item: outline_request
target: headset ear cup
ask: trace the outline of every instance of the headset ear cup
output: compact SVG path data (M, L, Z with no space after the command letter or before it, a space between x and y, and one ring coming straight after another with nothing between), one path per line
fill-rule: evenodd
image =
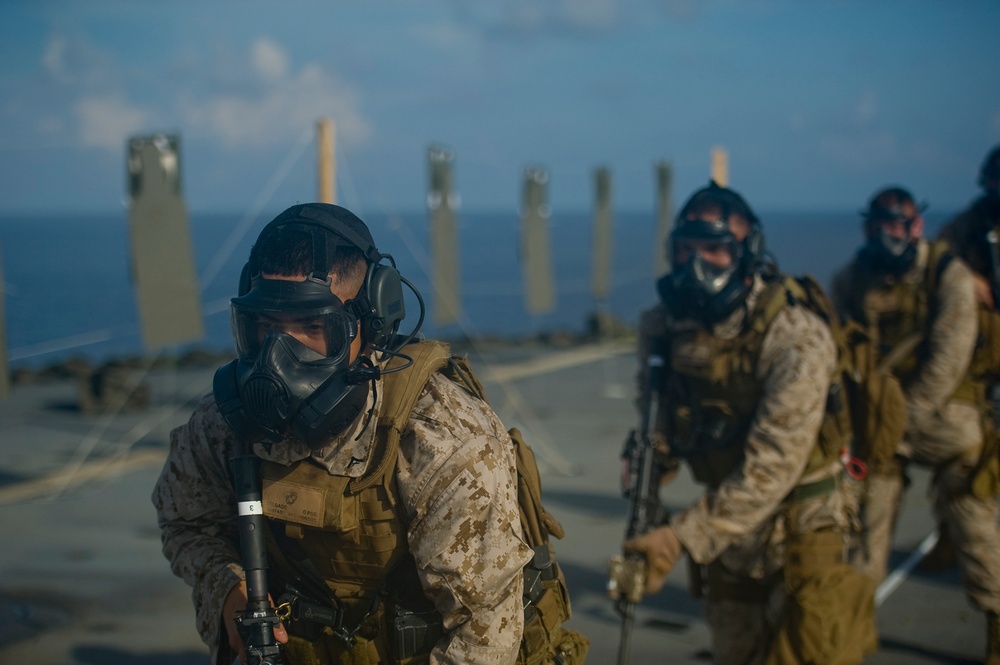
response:
M384 346L396 331L405 314L402 284L399 274L393 266L378 264L370 267L366 290L372 313L362 321L363 335L365 339L376 346Z
M762 256L765 250L764 243L764 236L759 226L753 225L746 241L746 247L750 259L755 262Z

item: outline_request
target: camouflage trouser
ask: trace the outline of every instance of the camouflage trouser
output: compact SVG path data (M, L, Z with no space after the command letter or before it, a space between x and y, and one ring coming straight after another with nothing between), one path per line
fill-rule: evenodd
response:
M913 436L901 446L901 452L914 462L934 469L933 490L934 508L938 522L944 526L953 542L966 593L974 606L983 611L1000 613L1000 511L996 499L979 499L969 493L970 476L978 457L982 436L978 410L969 404L950 402L939 417L929 419L918 435ZM852 562L879 582L884 578L892 542L893 529L903 488L901 471L897 476L873 476L868 480L866 496L862 509L862 543L853 553Z
M884 579L887 573L888 558L891 548L896 520L901 502L904 480L901 466L895 475L870 475L864 483L856 483L852 488L863 495L857 498L861 531L851 544L850 561L859 571L868 575L878 584Z
M748 602L726 599L706 599L705 608L705 618L711 632L713 662L717 665L756 665L763 662L767 655L766 648L774 636L784 595L779 583L770 601Z
M711 632L713 660L717 665L758 665L766 659L782 617L786 596L780 570L761 579L753 579L747 572L754 557L749 555L743 562L739 554L751 555L755 549L751 541L735 545L708 568L709 585L704 607L706 622ZM846 524L842 495L837 491L808 499L796 505L791 524L785 524L779 514L770 528L764 530L771 534L770 545L778 548L766 550L774 557L770 563L783 560L785 547L783 540L785 527L790 528L799 533L809 533L832 528L843 530Z

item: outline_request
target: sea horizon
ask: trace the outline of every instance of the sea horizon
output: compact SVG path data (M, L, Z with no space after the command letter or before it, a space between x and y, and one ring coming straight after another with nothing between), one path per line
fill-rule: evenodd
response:
M223 353L231 349L228 302L235 293L239 273L257 233L276 212L263 212L255 217L236 212L190 212L189 219L206 329L204 339L157 351L142 349L136 306L129 276L128 211L110 212L0 214L0 264L3 274L8 362L11 369L44 367L76 357L96 364L119 358L164 354L176 356L192 349ZM614 211L613 285L611 297L602 302L590 296L593 211L553 211L549 223L550 245L556 288L556 309L534 317L525 311L523 281L518 256L520 219L516 210L483 212L457 211L463 319L457 324L435 327L427 257L427 211L363 214L381 251L393 255L400 273L415 284L429 307L422 333L442 339L491 338L518 340L553 333L584 333L589 315L599 311L634 327L642 310L654 303L655 215L650 211ZM792 274L810 273L825 286L835 270L848 261L862 241L858 209L833 211L759 211L768 246L783 270ZM929 211L926 216L929 237L957 211ZM417 319L416 302L407 295L405 330Z

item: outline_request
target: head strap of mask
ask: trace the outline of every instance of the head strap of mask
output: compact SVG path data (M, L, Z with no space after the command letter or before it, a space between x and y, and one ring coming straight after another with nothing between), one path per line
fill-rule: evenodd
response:
M328 270L335 251L345 245L356 248L363 254L368 265L363 286L355 298L346 304L347 309L361 321L360 333L363 340L378 350L393 353L414 337L423 323L424 311L422 299L412 284L397 272L393 256L379 252L365 224L349 210L332 204L310 203L290 207L269 223L258 236L258 243L274 230L285 227L296 227L310 234L312 239L313 270L310 277L330 284ZM420 305L420 316L416 326L401 343L391 345L405 312L402 287L403 283L414 292ZM245 296L252 290L255 282L262 278L259 268L251 261L244 266L240 280L239 296Z
M859 211L864 221L868 243L861 250L861 258L872 267L879 271L897 275L906 272L913 264L916 258L916 243L910 236L910 230L917 217L929 206L925 201L918 205L910 192L902 187L894 186L879 191L870 200L867 209ZM882 222L902 221L907 232L903 239L896 239L892 237L881 228ZM907 206L912 206L916 212L911 216L906 213Z
M379 253L365 224L348 210L331 204L312 203L292 206L269 223L257 238L258 245L279 229L290 228L303 231L311 238L312 268L305 281L271 280L264 277L253 253L241 273L239 295L232 303L245 311L316 312L342 307L341 320L360 321L360 337L377 351L406 358L398 351L416 335L424 319L423 299L410 282L400 276L390 255ZM241 357L216 371L213 387L215 398L224 418L241 438L252 442L268 440L275 443L290 433L313 449L322 447L357 419L381 371L364 355L351 362L349 344L330 357L316 353L289 334L268 332L254 357ZM336 250L345 246L359 250L368 265L363 284L356 297L343 304L332 292L329 271ZM404 315L402 287L404 283L413 291L420 305L420 320L402 342L395 334ZM405 369L407 362L393 371Z
M710 324L730 315L746 298L750 289L749 278L765 265L771 265L774 261L767 257L761 223L748 204L737 192L719 185L713 180L708 186L694 193L685 204L677 216L670 244L674 252L674 272L663 277L656 284L661 299L672 311L675 316L698 318ZM731 241L736 247L733 271L726 285L713 294L696 288L689 271L677 266L676 249L679 239ZM737 215L749 222L748 236L741 242L736 240L729 225L731 215ZM700 212L707 207L718 208L718 213L711 215ZM697 257L692 257L689 268L696 268Z

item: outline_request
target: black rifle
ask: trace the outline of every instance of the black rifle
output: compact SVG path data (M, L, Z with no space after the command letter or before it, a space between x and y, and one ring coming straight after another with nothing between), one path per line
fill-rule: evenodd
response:
M626 441L623 457L627 462L628 475L624 492L630 503L626 539L640 535L659 525L663 516L658 494L661 476L665 470L658 460L652 435L659 403L657 397L662 381L664 362L662 343L658 342L652 345L647 361L647 373L642 404L640 429L631 431ZM609 595L616 600L616 608L622 618L618 658L618 665L627 665L630 655L630 644L635 607L642 599L645 583L645 556L634 553L612 557L609 581Z
M274 636L274 629L279 622L268 596L267 581L267 562L264 532L267 526L262 507L262 485L260 475L260 459L253 453L249 444L241 443L237 454L231 460L238 511L239 533L242 564L244 568L248 598L246 608L236 619L237 628L244 645L247 665L280 665L281 646Z

